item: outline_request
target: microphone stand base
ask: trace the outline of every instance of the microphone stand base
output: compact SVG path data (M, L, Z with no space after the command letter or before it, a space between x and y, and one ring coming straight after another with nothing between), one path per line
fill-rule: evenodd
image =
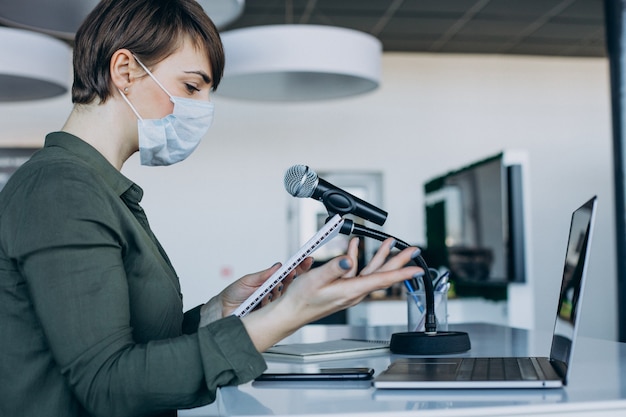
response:
M434 355L449 354L465 352L471 349L471 345L469 335L464 332L438 332L434 334L427 334L423 332L407 332L395 333L391 335L390 346L390 351L395 354L420 355Z

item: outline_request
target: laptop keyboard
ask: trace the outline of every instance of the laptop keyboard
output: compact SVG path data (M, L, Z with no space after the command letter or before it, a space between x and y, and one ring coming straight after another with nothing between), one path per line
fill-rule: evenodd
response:
M519 380L539 380L539 375L535 364L531 358L464 358L461 363L457 375L457 380L466 381Z

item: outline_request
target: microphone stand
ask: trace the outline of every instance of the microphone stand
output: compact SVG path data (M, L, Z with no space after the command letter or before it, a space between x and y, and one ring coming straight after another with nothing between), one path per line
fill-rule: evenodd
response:
M461 353L471 349L469 335L465 332L437 331L437 322L435 313L434 290L428 266L422 256L418 254L413 261L426 272L423 281L425 289L426 306L425 331L421 332L414 331L395 333L391 335L390 346L390 351L397 354L420 355L431 355ZM346 235L352 235L367 237L382 241L388 238L393 238L397 241L395 247L402 250L411 246L407 243L381 231L374 230L355 223L349 219L345 219L339 233Z

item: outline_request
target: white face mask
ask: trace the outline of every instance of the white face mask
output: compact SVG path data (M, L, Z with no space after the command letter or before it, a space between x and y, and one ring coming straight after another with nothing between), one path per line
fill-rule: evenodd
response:
M154 166L170 165L181 161L188 157L196 148L212 124L214 107L213 103L209 101L192 99L172 96L144 65L135 57L137 61L146 72L169 97L174 104L173 113L159 119L142 119L138 112L126 96L121 91L119 92L138 118L138 136L141 165Z

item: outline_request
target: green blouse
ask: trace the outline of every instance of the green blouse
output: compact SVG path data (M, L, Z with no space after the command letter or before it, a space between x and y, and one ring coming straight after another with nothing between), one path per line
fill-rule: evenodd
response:
M0 416L101 416L176 415L175 410L203 405L213 401L218 387L244 383L262 373L266 366L262 356L255 349L240 320L232 315L198 329L199 307L183 314L179 279L165 252L151 231L146 216L139 204L143 190L120 173L97 151L87 143L67 133L56 132L48 135L43 149L39 151L13 175L0 194Z

